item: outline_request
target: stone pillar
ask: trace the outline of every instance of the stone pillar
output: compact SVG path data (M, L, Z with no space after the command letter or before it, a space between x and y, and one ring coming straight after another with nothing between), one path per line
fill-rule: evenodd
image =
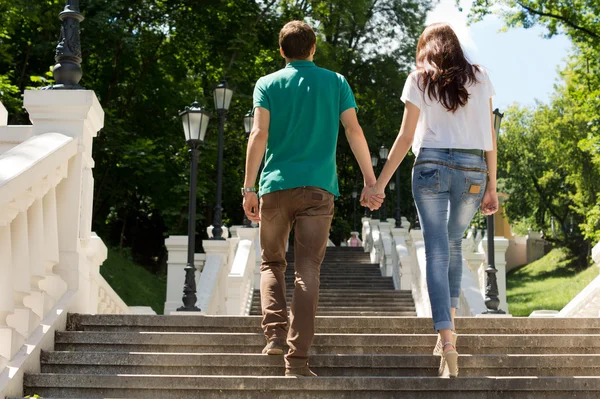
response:
M49 91L33 91L29 90L25 92L24 105L28 112L33 126L33 135L58 132L78 140L78 153L69 163L67 179L61 182L56 191L59 221L58 231L60 254L60 261L56 269L71 290L78 290L80 282L79 277L90 279L85 273L85 261L82 250L90 239L93 193L93 182L92 169L94 165L92 157L92 145L93 139L104 125L104 112L94 92L89 90ZM81 297L77 306L86 306L86 300ZM80 312L88 309L78 308Z
M409 235L408 227L404 227L402 228L393 228L392 233L393 241L399 264L399 268L398 281L394 281L396 288L402 290L412 290L412 267L410 254L407 239ZM408 224L404 224L403 220L403 226L408 226Z
M198 299L197 305L205 314L224 314L226 310L226 280L229 253L231 244L229 240L204 240L203 245L206 255L206 259L204 268L198 284L198 291L197 295Z

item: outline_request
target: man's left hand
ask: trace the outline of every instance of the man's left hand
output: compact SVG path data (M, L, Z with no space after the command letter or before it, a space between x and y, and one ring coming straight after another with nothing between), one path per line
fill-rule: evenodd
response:
M259 203L258 197L256 193L252 192L249 192L244 195L243 208L248 219L253 222L258 223L260 222Z

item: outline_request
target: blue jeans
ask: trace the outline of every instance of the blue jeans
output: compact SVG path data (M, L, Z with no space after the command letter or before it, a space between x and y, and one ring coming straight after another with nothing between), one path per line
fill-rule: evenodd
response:
M451 149L435 149L423 148L416 159L412 179L412 189L424 238L426 258L426 275L435 331L454 328L449 308L458 308L462 274L462 239L467 228L481 203L487 182L487 166L483 157L475 154L459 152Z

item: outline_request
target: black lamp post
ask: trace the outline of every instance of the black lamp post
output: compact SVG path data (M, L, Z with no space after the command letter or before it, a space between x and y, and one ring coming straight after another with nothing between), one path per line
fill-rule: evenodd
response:
M356 214L357 202L358 192L356 188L354 188L352 192L353 204L353 231L357 231L357 218Z
M223 231L222 226L222 183L224 132L224 127L227 114L233 95L233 90L228 87L226 79L224 80L215 88L214 95L215 108L219 116L218 158L217 163L217 194L214 218L213 219L213 231L213 240L222 240L226 239L222 235Z
M396 217L395 227L398 228L402 228L401 214L400 207L400 167L398 167L396 171L396 181L395 186L397 187L396 194Z
M195 101L190 107L186 107L180 114L182 120L184 131L186 141L190 148L191 161L190 178L189 205L188 234L188 246L187 263L185 269L185 277L183 301L183 306L177 309L179 311L201 311L196 305L197 298L196 295L196 285L195 276L196 268L194 263L195 243L196 207L196 191L199 148L205 139L206 132L210 117L208 113Z
M249 140L249 139L252 129L254 121L254 117L251 110L244 117L244 126L246 139ZM248 228L252 228L252 222L249 220L244 211L244 220L243 225Z
M487 218L487 229L488 251L488 267L486 270L487 278L485 303L487 310L483 314L504 314L505 312L499 308L500 301L498 297L499 293L497 281L497 270L495 267L495 251L494 240L495 234L494 215L489 215ZM493 110L494 118L494 130L498 136L500 129L501 121L504 115L497 109Z
M389 151L386 147L382 145L379 151L379 155L382 161L381 169L383 169L384 165L388 158L389 152ZM381 218L380 221L383 222L387 222L387 203L384 199L384 202L382 208L382 212L380 211ZM384 187L384 191L385 193L385 189Z
M375 171L379 160L376 154L372 154L371 157L372 166ZM373 212L370 212L370 216L373 217Z
M62 22L59 41L56 48L55 57L56 64L53 69L53 74L56 84L43 88L46 90L62 90L85 89L78 84L83 74L81 67L82 57L79 30L79 24L85 19L79 9L79 0L66 0L66 4L63 10L59 15L59 18Z

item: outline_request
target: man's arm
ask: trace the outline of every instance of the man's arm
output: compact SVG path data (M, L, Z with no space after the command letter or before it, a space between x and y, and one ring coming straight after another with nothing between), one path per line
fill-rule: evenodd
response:
M259 168L265 153L267 144L270 120L270 113L267 109L260 107L256 107L254 113L254 124L250 135L247 152L246 165L246 171L244 183L244 188L250 188L255 186ZM244 195L244 210L250 221L259 222L258 196L254 193L250 192Z
M365 188L375 185L376 179L371 162L371 155L362 129L358 121L355 108L349 108L341 114L340 118L345 130L346 137L363 175ZM380 201L383 202L383 196Z

